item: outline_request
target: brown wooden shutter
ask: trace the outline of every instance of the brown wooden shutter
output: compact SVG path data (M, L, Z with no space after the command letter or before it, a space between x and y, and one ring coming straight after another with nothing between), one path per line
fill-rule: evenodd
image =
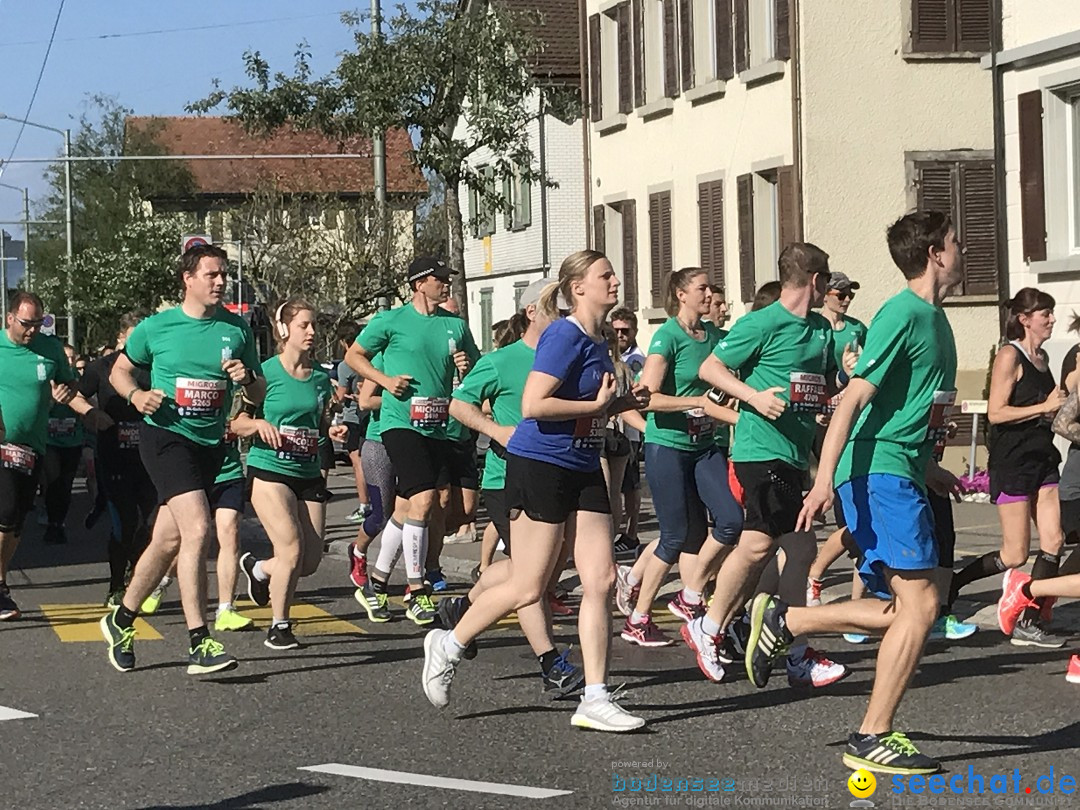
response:
M661 231L662 241L661 264L661 297L673 270L672 221L671 198L671 192L662 192L660 196L661 204Z
M700 250L700 266L709 274L710 283L726 288L724 273L723 204L723 181L718 180L699 184L698 189Z
M637 108L646 104L646 77L644 35L644 0L632 0L632 28L634 59L634 103Z
M681 73L681 82L682 90L686 91L693 87L695 82L693 0L679 0L679 21L680 43Z
M995 204L996 183L993 161L960 161L959 166L959 207L961 211L961 221L958 229L960 238L966 250L964 266L964 295L987 295L996 294L998 290L998 267Z
M624 306L635 311L639 308L638 291L638 277L636 227L636 202L632 200L627 200L620 203L619 207L622 218L622 239L624 284L623 295Z
M1018 95L1019 140L1020 144L1020 194L1024 259L1029 262L1047 260L1046 232L1046 216L1044 178L1043 123L1042 92L1037 90Z
M606 242L605 209L605 205L597 205L593 207L593 241L594 249L602 253L606 253Z
M706 182L698 185L699 242L700 248L699 266L712 278L713 244L713 222L712 199L709 189L711 183Z
M620 113L629 113L633 111L632 82L631 15L629 2L625 2L616 7L615 22L617 27L618 91L618 108Z
M649 198L651 291L653 307L659 307L663 305L664 286L672 271L672 250L671 235L672 231L671 210L671 193L666 191L651 194Z
M938 210L948 213L958 226L958 216L954 209L954 164L945 162L917 164L918 176L918 209L923 210Z
M590 77L590 115L593 122L601 121L603 115L602 104L601 46L601 38L600 17L597 13L589 16L589 31L590 53L589 71Z
M793 166L784 166L777 169L777 189L779 222L778 223L779 248L781 252L789 244L800 241L798 208L799 202Z
M734 12L733 19L735 68L736 72L741 72L747 69L749 65L749 0L734 0Z
M664 80L665 96L673 98L679 96L678 41L678 37L676 0L662 0L663 6L663 22Z
M957 50L961 52L987 52L991 50L992 34L994 23L991 5L991 0L954 0L956 8L956 24Z
M946 53L956 51L956 20L954 0L912 0L912 28L911 35L913 52Z
M788 0L774 0L774 30L775 40L774 57L779 60L789 60L791 56L790 5Z
M715 0L714 8L716 28L715 32L717 61L716 68L717 79L726 80L733 78L735 72L734 65L734 41L732 0Z
M753 208L753 174L746 174L737 178L738 233L739 237L739 256L740 290L743 302L753 301L756 290Z

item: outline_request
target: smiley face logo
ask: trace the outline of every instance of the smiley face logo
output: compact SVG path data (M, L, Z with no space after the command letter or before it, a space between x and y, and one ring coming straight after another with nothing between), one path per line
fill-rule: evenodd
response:
M872 773L865 769L860 769L853 772L848 779L848 789L853 796L860 799L864 799L872 795L876 789L876 779Z

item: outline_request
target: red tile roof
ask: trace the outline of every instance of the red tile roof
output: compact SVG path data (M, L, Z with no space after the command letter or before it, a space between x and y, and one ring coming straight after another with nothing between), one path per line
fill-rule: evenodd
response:
M196 160L186 162L194 180L196 195L246 195L269 183L283 193L315 193L360 194L374 191L372 158L343 159L315 159L222 160ZM371 154L371 139L363 137L334 140L316 132L284 127L268 135L249 134L240 124L221 117L160 117L128 116L125 125L133 130L149 130L166 153L195 155L210 154ZM388 132L386 138L387 192L392 194L428 192L427 182L411 162L412 143L407 131L396 129Z

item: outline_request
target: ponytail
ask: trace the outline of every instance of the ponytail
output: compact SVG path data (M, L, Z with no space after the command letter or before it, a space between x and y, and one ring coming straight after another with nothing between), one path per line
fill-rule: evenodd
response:
M1048 294L1034 287L1025 287L1018 291L1013 298L1002 305L1006 310L1008 314L1005 327L1005 337L1010 340L1021 340L1025 334L1025 328L1020 321L1020 315L1029 315L1035 312L1054 309L1056 303L1054 298ZM1078 319L1074 316L1073 322L1069 328L1076 328Z
M676 316L680 308L677 292L688 288L693 279L707 273L702 267L685 267L670 274L665 290L664 307L667 314L672 317Z

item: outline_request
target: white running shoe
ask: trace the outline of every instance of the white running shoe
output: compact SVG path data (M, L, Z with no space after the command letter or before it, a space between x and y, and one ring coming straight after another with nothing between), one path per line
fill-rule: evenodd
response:
M821 605L821 594L823 584L821 580L817 580L808 577L806 591L806 606L811 607Z
M720 682L726 673L717 653L723 641L723 636L711 636L703 631L701 618L682 625L679 632L687 645L695 653L699 668L706 678L714 682Z
M443 640L450 630L431 630L424 638L424 662L422 672L422 685L428 701L437 708L446 708L450 699L450 689L456 670L456 665L445 652L443 648Z
M629 617L635 608L636 599L635 588L629 584L628 577L632 570L632 566L618 565L615 589L615 603L617 608L624 616Z
M587 701L582 698L571 720L573 726L592 730L618 733L631 731L641 728L646 724L644 719L633 715L623 709L611 698L600 700Z
M848 674L848 670L844 665L833 662L823 654L807 646L801 658L795 659L789 656L786 662L789 683L793 686L811 686L815 688L822 688L835 683L842 679Z

